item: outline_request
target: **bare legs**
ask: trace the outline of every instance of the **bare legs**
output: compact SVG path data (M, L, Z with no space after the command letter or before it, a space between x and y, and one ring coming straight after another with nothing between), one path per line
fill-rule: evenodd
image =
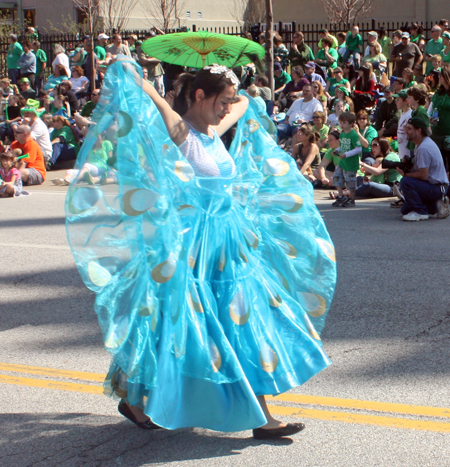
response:
M271 414L270 413L265 400L265 395L260 395L262 396L257 396L259 402L268 422L267 424L260 428L267 429L271 429L282 428L286 426L286 423L281 422L273 418Z

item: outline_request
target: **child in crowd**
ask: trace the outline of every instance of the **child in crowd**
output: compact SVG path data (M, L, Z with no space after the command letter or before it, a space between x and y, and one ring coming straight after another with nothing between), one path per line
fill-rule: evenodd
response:
M346 102L342 101L343 100L339 100L335 102L334 107L334 112L332 113L328 116L327 125L329 128L338 127L339 125L339 116L345 111L347 106Z
M343 57L343 61L347 62L353 53L354 60L355 69L359 69L360 60L361 48L363 44L362 38L359 32L359 27L355 25L351 28L351 32L348 33L345 44L346 49Z
M11 144L14 140L14 127L18 125L22 119L20 111L25 104L25 99L20 95L10 95L8 99L7 105L5 109L5 121L0 124L0 140L4 142L7 136L9 141Z
M17 159L23 152L19 149L10 150L8 147L0 156L0 161L1 165L0 170L0 197L4 198L9 197L15 197L20 196L22 189L22 181L20 172L17 167L18 163Z
M432 60L432 64L433 68L428 74L428 76L430 76L434 70L435 73L439 73L441 72L442 62L442 56L437 54L433 56Z
M355 203L354 199L357 186L357 172L359 169L359 158L362 151L362 146L357 133L353 128L356 122L356 117L354 113L348 112L344 112L339 118L339 122L342 132L339 139L340 143L339 149L333 152L339 154L339 164L334 173L333 178L333 184L338 190L338 197L332 205L335 207L354 207ZM349 193L348 197L344 196L343 192L345 185Z

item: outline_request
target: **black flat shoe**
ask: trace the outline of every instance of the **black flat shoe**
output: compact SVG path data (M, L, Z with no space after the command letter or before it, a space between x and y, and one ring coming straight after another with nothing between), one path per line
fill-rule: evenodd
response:
M272 429L268 429L258 428L253 430L253 435L254 439L260 439L258 440L269 439L275 439L284 437L292 435L301 431L305 428L305 424L301 423L289 423L284 427Z
M138 421L135 416L126 403L121 402L118 406L118 410L121 414L139 427L143 429L150 430L161 429L161 427L155 424L148 419L147 421L143 422L138 422Z

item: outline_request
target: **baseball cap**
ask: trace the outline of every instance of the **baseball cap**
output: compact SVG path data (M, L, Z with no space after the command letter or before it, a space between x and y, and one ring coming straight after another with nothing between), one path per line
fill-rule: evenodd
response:
M315 63L312 61L308 61L305 65L306 68L315 68Z
M30 80L28 78L24 77L22 78L17 82L20 83L26 83L30 84Z
M280 63L279 62L275 62L274 65L274 70L277 71L281 71L282 69L282 67Z
M446 31L442 33L441 38L445 38L450 40L450 33L447 31Z
M376 36L374 37L378 38L378 33L374 31L370 31L369 30L368 35L372 36Z
M109 35L108 37L105 33L102 33L98 35L98 40L105 39L109 39Z
M398 91L400 92L396 94L393 94L393 97L397 98L399 97L403 99L404 100L406 100L407 96L407 91L405 90L400 90L402 91Z
M407 37L405 38L410 38L410 34L407 32L403 32L401 36L402 38Z
M408 124L410 124L416 128L420 128L424 130L425 130L426 134L429 136L431 133L430 127L429 127L424 119L420 117L414 117L408 120Z

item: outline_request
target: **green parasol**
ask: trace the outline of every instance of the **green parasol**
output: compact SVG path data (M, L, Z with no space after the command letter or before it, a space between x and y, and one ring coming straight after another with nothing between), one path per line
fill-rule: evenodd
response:
M202 68L209 65L215 64L224 65L230 68L241 65L245 65L263 58L266 50L260 45L248 39L229 35L212 33L204 31L194 32L175 33L163 35L147 39L142 45L142 50L148 55L156 58L164 62L194 68Z

